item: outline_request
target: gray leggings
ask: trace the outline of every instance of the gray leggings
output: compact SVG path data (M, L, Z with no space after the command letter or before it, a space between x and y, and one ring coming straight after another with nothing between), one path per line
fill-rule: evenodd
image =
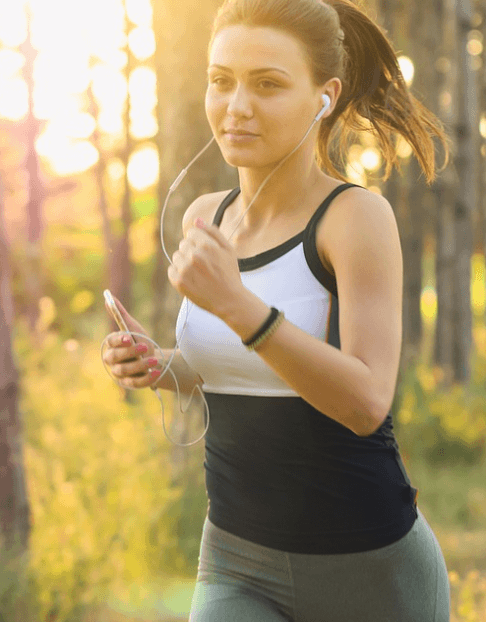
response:
M418 508L418 516L411 530L398 541L378 549L350 554L294 554L262 546L233 535L217 527L206 516L201 542L197 580L193 597L189 622L450 622L450 598L448 573L440 545L426 519Z

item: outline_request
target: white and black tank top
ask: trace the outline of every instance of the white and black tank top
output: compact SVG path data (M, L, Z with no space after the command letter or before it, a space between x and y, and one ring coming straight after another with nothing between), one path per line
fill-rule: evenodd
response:
M177 318L176 333L183 358L204 379L203 390L210 410L210 423L205 439L206 486L209 500L208 518L216 525L234 534L262 545L290 552L326 554L357 552L381 547L397 540L410 530L417 516L416 503L417 489L412 487L399 453L390 412L378 431L369 437L360 437L346 427L314 408L285 383L255 352L249 352L235 333L220 319L190 302L188 319L181 338L187 310L186 298ZM322 266L316 247L316 228L332 200L341 192L357 184L344 183L333 190L318 207L304 230L280 245L250 258L237 259L243 284L268 305L284 310L286 319L314 337L340 349L338 287L335 277ZM223 200L214 217L213 224L220 225L226 209L241 191L236 187Z

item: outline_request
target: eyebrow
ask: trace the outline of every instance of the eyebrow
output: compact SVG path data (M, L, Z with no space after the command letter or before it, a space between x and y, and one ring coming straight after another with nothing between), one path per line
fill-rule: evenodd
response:
M281 69L274 67L265 67L267 68L262 68L251 70L248 75L255 75L263 73L270 71L277 71L291 77L287 72ZM208 67L208 73L211 68L216 68L224 70L231 71L228 67L217 64L214 64Z

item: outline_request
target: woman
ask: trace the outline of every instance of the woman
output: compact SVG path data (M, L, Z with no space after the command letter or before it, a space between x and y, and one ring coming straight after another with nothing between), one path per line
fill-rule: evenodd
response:
M205 465L209 507L203 530L190 622L445 622L449 620L449 586L446 564L436 537L417 506L417 490L410 485L392 429L391 410L399 364L402 318L402 255L393 209L385 198L347 181L334 167L327 152L333 137L339 135L344 149L348 130L374 127L387 160L386 177L396 162L390 131L399 133L411 144L430 183L434 178L434 148L426 127L438 136L447 150L448 140L439 121L408 92L391 45L376 24L348 0L229 0L218 11L210 40L206 113L224 159L238 170L240 185L234 190L199 197L184 214L184 237L168 271L170 283L193 304L174 364L185 389L201 381L210 412ZM265 178L300 141L325 102L329 98L330 106L299 149L272 176L247 213L247 208ZM112 363L136 352L125 347L106 359ZM185 303L178 317L178 338L186 315ZM146 386L154 380L132 379L128 386ZM125 374L140 371L145 363L131 363ZM160 387L170 388L167 373Z

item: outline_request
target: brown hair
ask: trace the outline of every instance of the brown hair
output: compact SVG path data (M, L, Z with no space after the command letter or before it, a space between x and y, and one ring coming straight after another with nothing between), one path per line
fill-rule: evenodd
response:
M452 142L440 120L411 94L406 85L392 45L383 32L358 6L349 0L226 0L215 15L208 50L208 56L217 31L232 25L244 25L252 27L266 26L279 29L297 38L302 44L308 60L314 85L318 88L334 76L342 81L342 90L333 113L321 122L316 149L316 159L319 166L343 181L348 181L333 165L327 149L338 135L338 155L344 168L348 137L353 130L376 131L386 164L383 182L389 178L393 165L400 170L393 133L401 134L412 148L426 176L427 185L432 183L436 177L433 135L437 135L445 148L445 162L439 173L447 166L449 159L449 146Z

